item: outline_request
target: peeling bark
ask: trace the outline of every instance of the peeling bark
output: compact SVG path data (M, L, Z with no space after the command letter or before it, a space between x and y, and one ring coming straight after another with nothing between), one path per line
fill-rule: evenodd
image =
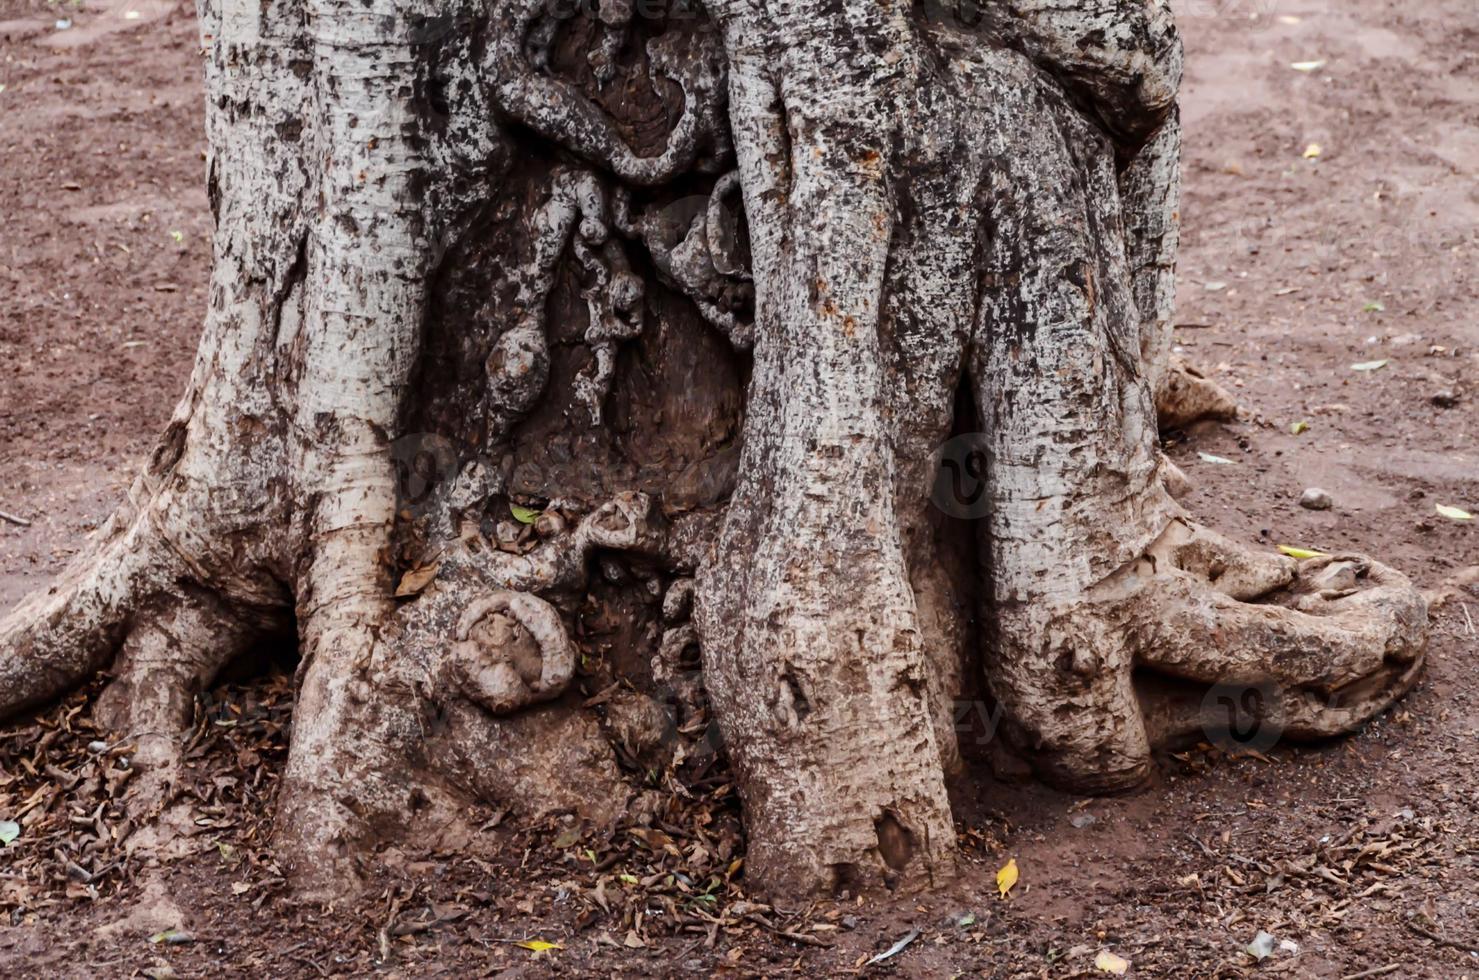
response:
M276 824L285 863L305 890L327 895L355 881L372 850L416 824L454 842L474 801L611 824L637 792L621 766L641 756L677 766L707 750L692 740L712 715L744 802L755 888L784 896L935 885L956 865L948 785L973 775L958 744L958 698L988 696L1004 715L997 752L1074 791L1120 792L1147 777L1153 748L1199 730L1203 695L1220 684L1258 685L1290 738L1321 738L1356 727L1406 691L1421 668L1426 609L1404 577L1359 555L1294 561L1251 552L1196 524L1167 493L1179 476L1158 452L1157 429L1236 406L1170 355L1178 201L1180 47L1166 5L1011 0L968 22L902 0L733 0L557 10L541 2L202 0L215 261L203 339L186 395L129 499L58 581L0 621L0 712L23 711L109 670L100 716L141 745L137 807L165 798L193 695L261 638L295 631L301 656L292 744Z

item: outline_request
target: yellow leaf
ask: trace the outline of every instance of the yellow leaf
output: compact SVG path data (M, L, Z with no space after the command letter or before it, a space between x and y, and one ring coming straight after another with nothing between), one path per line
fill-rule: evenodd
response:
M1317 71L1326 64L1326 60L1311 60L1313 61L1294 62L1289 65L1294 70L1306 73Z
M1018 881L1019 877L1019 869L1013 857L997 872L996 880L1000 895L1003 899Z
M1097 971L1118 975L1124 975L1130 966L1129 961L1111 952L1105 950L1099 952L1096 957L1094 965Z
M541 940L536 939L532 940L520 941L514 945L527 949L537 954L543 953L551 950L564 949L561 945Z
M1313 143L1308 144L1303 153L1304 159L1314 159L1319 157L1322 152L1322 148L1320 144L1311 142Z
M1474 515L1459 508L1440 504L1436 506L1436 511L1439 515L1453 520L1462 521L1474 520Z
M1314 550L1301 548L1285 545L1278 545L1277 550L1287 556L1302 560L1312 558L1324 556L1326 553Z
M1310 424L1306 421L1299 421L1291 424L1290 427L1290 431L1292 435L1299 435L1308 430Z

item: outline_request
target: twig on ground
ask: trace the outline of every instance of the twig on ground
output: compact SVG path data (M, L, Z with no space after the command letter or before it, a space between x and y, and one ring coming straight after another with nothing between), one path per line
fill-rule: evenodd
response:
M1479 945L1456 940L1449 939L1435 932L1429 930L1408 919L1404 924L1413 932L1436 943L1452 948L1473 953L1479 953Z
M4 511L0 511L0 520L14 524L21 527L30 527L32 523L30 520L21 517Z
M1394 972L1399 969L1399 964L1394 963L1382 967L1374 968L1355 973L1345 975L1339 980L1362 980L1365 978L1380 976Z

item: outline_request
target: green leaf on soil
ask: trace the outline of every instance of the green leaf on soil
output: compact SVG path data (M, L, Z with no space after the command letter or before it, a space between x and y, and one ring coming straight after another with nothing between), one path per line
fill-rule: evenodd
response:
M14 841L20 836L21 828L19 824L8 820L0 821L0 843L7 846Z
M510 511L513 517L519 522L527 525L535 522L540 515L540 511L510 503Z
M1373 312L1384 312L1385 308L1384 304L1378 301L1372 301L1366 303L1361 310L1368 313Z
M1436 505L1436 512L1441 516L1458 521L1469 521L1474 519L1474 515L1459 508L1440 504Z
M1369 372L1378 370L1384 367L1390 362L1387 358L1379 360L1355 363L1351 365L1351 370L1365 372Z

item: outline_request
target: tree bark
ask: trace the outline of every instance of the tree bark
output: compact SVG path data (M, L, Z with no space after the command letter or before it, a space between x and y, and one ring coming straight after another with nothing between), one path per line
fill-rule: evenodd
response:
M1203 693L1225 683L1269 690L1261 717L1304 739L1350 730L1407 690L1420 668L1427 611L1402 575L1357 555L1294 560L1252 552L1199 526L1172 500L1156 427L1236 410L1222 392L1170 358L1178 195L1180 47L1166 6L1012 0L962 11L888 0L430 4L425 0L202 0L215 261L205 328L188 392L126 503L59 580L0 621L0 713L22 711L108 670L101 716L141 741L140 809L166 794L194 693L264 636L295 634L301 656L291 750L276 822L282 858L305 890L326 894L358 879L365 857L415 819L421 837L456 843L472 800L609 824L638 803L620 762L679 766L704 751L691 737L712 716L744 802L753 885L784 896L937 884L955 867L949 785L972 774L960 747L960 699L978 696L1003 716L998 750L1072 791L1120 792L1147 778L1152 747L1204 729Z

